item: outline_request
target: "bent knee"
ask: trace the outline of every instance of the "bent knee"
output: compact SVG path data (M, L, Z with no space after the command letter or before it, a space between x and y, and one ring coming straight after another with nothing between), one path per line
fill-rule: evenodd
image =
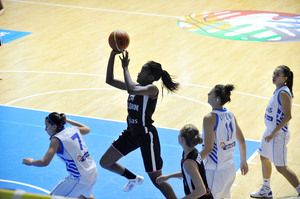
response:
M105 160L106 159L102 157L99 162L100 166L103 168L108 168L110 166L109 162Z
M287 167L285 166L275 166L276 170L280 173L285 173L287 171Z

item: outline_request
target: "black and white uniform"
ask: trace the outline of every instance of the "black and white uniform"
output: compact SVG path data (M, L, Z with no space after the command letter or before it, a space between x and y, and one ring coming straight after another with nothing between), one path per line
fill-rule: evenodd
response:
M113 142L112 146L123 156L140 147L144 163L145 169L147 173L158 171L162 169L162 159L160 153L160 143L157 131L155 127L151 124L153 123L152 116L155 110L157 101L157 97L151 99L149 96L139 95L129 95L127 103L128 114L127 119L127 129L122 132L118 139Z
M189 153L185 159L184 158L184 151L183 153L181 163L181 167L183 176L183 180L184 190L186 195L190 194L195 188L191 177L187 172L184 167L184 163L187 159L191 160L197 165L199 173L202 178L204 184L206 188L207 192L204 196L199 197L199 199L213 199L213 197L208 187L204 165L199 152L196 148L194 150Z

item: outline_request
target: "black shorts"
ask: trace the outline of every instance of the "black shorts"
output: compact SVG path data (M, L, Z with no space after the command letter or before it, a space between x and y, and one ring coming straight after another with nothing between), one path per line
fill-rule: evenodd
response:
M147 173L158 171L162 169L163 162L161 156L160 142L156 128L153 126L149 126L151 127L140 127L139 126L138 135L133 135L128 129L124 130L117 140L114 141L112 145L117 150L124 156L138 148L140 148L142 155L145 169Z

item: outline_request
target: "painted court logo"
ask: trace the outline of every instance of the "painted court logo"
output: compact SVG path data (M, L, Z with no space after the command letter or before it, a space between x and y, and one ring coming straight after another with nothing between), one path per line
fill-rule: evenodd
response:
M195 13L182 18L177 21L178 26L185 30L202 35L226 39L245 41L275 42L289 42L300 41L300 15L298 14L283 13L277 12L258 11L242 10L231 10L227 11L217 11L201 13Z
M31 32L27 32L19 31L10 30L0 29L0 36L3 44L5 44L20 38L25 36L31 34Z

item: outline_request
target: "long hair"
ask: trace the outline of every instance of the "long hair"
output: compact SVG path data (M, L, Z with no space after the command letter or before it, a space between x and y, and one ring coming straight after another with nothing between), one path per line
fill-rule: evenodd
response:
M167 90L171 92L175 92L179 87L179 83L174 81L173 80L173 79L169 73L167 71L163 70L161 64L154 61L149 61L144 65L148 67L151 73L154 77L154 81L158 81L161 77L162 81L162 91L164 87L168 89Z
M293 87L293 73L288 66L284 65L281 65L277 67L281 69L282 69L284 76L288 78L287 79L286 82L285 82L288 88L290 89L292 97L294 97L292 89Z
M46 118L46 120L53 125L57 125L57 127L56 132L60 132L64 127L64 126L66 123L66 117L64 113L61 113L53 112L49 114Z
M215 91L215 96L220 98L220 105L224 105L226 103L231 101L230 97L231 95L231 91L234 90L235 87L231 84L228 84L224 86L225 85L219 84L214 87Z

